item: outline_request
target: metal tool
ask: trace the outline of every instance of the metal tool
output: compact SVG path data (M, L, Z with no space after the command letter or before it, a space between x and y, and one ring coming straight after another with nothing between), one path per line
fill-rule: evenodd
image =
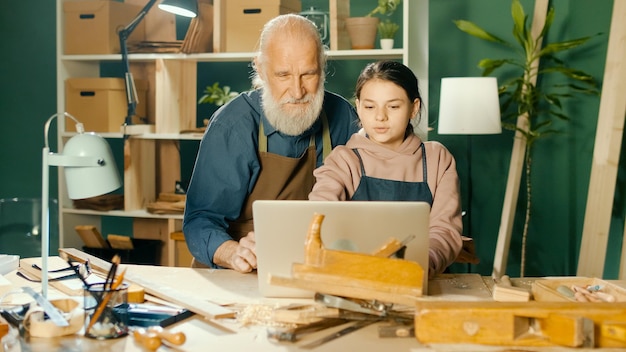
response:
M363 320L355 322L354 324L336 332L327 336L311 342L306 344L299 347L306 349L311 349L319 346L325 343L346 335L377 322L381 319L376 320L372 320Z
M374 300L371 301L359 299L351 299L327 294L315 293L315 301L324 304L329 307L337 308L359 313L369 314L377 316L385 316L393 305Z
M268 329L267 336L271 339L279 341L296 342L300 340L305 335L316 332L350 322L346 319L336 318L324 318L326 319L295 328L285 329Z
M40 294L33 290L31 287L26 286L22 287L22 291L28 294L33 297L40 307L42 307L44 311L53 322L58 326L64 327L69 325L69 323L61 313L47 299Z

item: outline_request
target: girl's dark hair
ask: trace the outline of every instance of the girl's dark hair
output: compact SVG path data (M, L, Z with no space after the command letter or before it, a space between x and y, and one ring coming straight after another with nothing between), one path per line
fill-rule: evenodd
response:
M420 103L420 111L417 116L421 116L422 100L419 90L419 84L417 78L410 68L399 62L386 60L368 64L362 71L358 77L355 89L355 98L360 99L361 90L366 83L373 79L378 79L392 82L399 86L405 91L410 102L419 99ZM413 126L409 123L406 131L413 132Z

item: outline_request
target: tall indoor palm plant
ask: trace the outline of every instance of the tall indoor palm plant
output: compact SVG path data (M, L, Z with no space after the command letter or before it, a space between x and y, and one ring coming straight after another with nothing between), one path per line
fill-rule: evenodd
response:
M553 119L570 120L562 111L562 101L577 94L598 94L595 81L592 76L582 71L570 67L555 55L581 46L589 40L591 36L559 42L544 43L545 38L553 22L554 16L554 7L549 8L544 26L536 39L532 35L528 18L519 0L512 0L511 10L513 22L513 33L516 43L510 43L486 31L474 23L464 20L453 21L460 30L475 37L510 48L516 55L510 58L498 59L481 59L478 65L483 69L483 76L488 76L503 67L512 68L517 73L511 78L504 81L499 88L501 100L503 127L516 131L525 139L524 169L526 179L526 200L525 219L522 236L520 277L524 276L526 249L526 242L531 214L531 179L532 149L537 140L559 132L553 128ZM546 75L564 75L566 83L551 83L545 80ZM525 119L522 124L515 124L518 118Z

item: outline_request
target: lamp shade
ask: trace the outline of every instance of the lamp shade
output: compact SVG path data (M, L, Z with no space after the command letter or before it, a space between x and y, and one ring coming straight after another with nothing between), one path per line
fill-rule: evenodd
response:
M459 134L463 135L494 134L502 133L497 81L496 77L452 77L448 78L442 78L439 111L438 134Z
M192 18L197 16L198 11L197 6L197 0L164 0L157 6L162 10L179 15Z
M64 166L68 195L70 199L81 199L93 197L111 192L121 186L121 180L109 145L104 138L94 133L81 133L74 136L65 144L62 157L68 159ZM75 163L71 163L75 156L77 160L92 160L86 166L84 162Z

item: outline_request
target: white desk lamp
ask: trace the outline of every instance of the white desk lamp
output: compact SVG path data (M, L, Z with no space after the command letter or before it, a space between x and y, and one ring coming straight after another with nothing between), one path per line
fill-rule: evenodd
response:
M497 80L495 77L454 77L450 78L442 78L439 110L438 133L443 134L467 135L468 193L468 208L471 208L472 193L471 174L471 135L499 134L502 130ZM468 228L471 232L471 209L468 209Z
M45 123L44 135L45 143L42 154L42 237L41 241L42 275L41 281L42 285L42 295L47 298L48 275L49 229L49 166L56 166L64 167L68 195L70 199L84 199L108 193L120 187L122 183L110 147L104 138L92 132L85 134L83 126L77 119L68 113L62 115L69 117L76 123L77 134L72 137L65 145L62 153L56 153L50 152L48 140L50 124L59 114L52 115Z

